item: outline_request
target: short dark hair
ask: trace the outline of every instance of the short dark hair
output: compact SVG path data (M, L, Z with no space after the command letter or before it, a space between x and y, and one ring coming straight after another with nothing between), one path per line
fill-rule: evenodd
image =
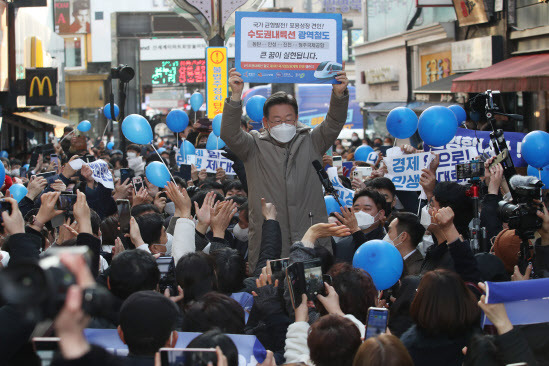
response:
M127 146L126 151L134 151L140 154L142 150L140 146L136 144L131 144Z
M136 220L140 230L141 236L144 242L150 245L158 243L161 236L163 224L162 215L155 213L149 213L149 214L138 216Z
M459 233L467 239L469 236L469 231L468 227L469 223L473 218L473 205L471 199L466 195L467 188L456 182L445 181L443 182L438 182L435 187L434 192L434 197L441 207L451 207L455 214L453 222Z
M180 258L176 266L176 279L178 283L184 291L185 296L183 301L187 303L197 299L208 292L215 290L217 286L215 270L215 261L207 254L203 252L191 252Z
M366 187L369 188L376 189L374 190L381 189L385 189L391 192L394 198L396 194L396 188L394 184L391 180L391 179L384 177L377 177L371 180L367 181L366 182Z
M377 295L377 291L372 279L368 273L361 269L353 267L350 263L337 263L327 272L332 278L332 284L339 296L339 300L342 311L346 314L352 314L363 323L366 323L368 308L374 306Z
M245 320L244 310L237 301L226 295L215 292L209 292L193 303L188 308L184 318L183 327L183 332L204 332L218 328L221 332L231 334L244 334Z
M463 335L479 324L480 312L475 295L469 289L465 283L457 273L443 269L438 269L424 274L420 282L414 299L411 305L410 312L411 317L415 324L428 336L445 336L454 337Z
M270 95L265 102L263 108L263 113L266 119L269 117L269 111L272 106L285 104L289 105L293 108L296 115L298 115L298 105L296 100L293 96L286 93L282 91L280 91Z
M310 353L310 358L316 366L330 366L334 365L347 366L351 366L356 352L362 343L360 331L352 321L344 317L335 315L327 315L322 317L312 325L307 339L307 343Z
M151 204L138 204L140 205L133 206L131 209L131 215L136 218L139 216L142 216L145 212L152 213L152 212L160 214L160 213L158 209L155 205Z
M98 236L99 236L99 232L101 224L101 219L99 215L92 209L90 209L90 215L91 227L93 235Z
M229 294L240 291L243 287L243 282L246 277L246 265L244 259L242 258L237 250L230 248L224 248L213 251L211 254L215 261L216 265L216 271L218 283L218 288L220 292Z
M415 247L422 241L425 232L425 228L421 225L420 220L418 216L412 213L406 212L394 212L393 215L393 220L398 219L396 227L399 235L400 233L405 232L409 234L411 238L412 246Z
M111 292L116 296L124 300L133 293L144 290L155 290L160 278L160 273L155 258L148 252L136 249L134 250L127 250L114 257L109 268L109 273L108 278Z
M174 176L174 180L177 185L181 188L187 189L187 184L185 180L179 176Z
M218 330L220 329L216 329L205 332L193 339L187 346L187 348L214 348L218 345L227 359L229 366L239 366L239 355L238 350L232 339ZM217 363L217 357L214 353L207 361L211 361L213 365Z
M385 209L386 205L386 201L384 197L378 192L372 189L368 188L355 192L355 194L353 198L353 204L361 197L367 197L371 198L374 202L378 210L380 210Z
M225 184L223 188L224 194L226 195L228 191L233 189L238 190L243 190L243 186L241 182L238 180L232 180Z
M406 348L400 340L400 339L393 335L385 334L381 334L377 336L367 339L359 348L354 359L353 366L376 366L380 365L389 366L414 366L414 363Z
M211 190L218 189L223 190L223 185L215 180L209 179L204 181L198 186L202 189L205 190Z
M115 241L118 236L118 215L114 215L105 218L101 223L102 243L104 245L115 245Z
M22 164L21 160L17 159L12 159L10 162L10 166L18 165L22 165Z

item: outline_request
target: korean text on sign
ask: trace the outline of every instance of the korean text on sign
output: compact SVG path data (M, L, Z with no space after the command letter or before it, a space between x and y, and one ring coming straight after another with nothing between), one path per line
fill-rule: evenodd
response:
M422 171L426 167L430 152L425 153L411 154L384 158L383 160L388 170L386 177L391 179L397 190L404 191L420 191L421 187L419 182ZM436 152L440 158L440 163L436 175L437 181L453 181L464 182L457 179L455 169L456 164L466 163L475 158L478 154L475 148L466 148L464 149L455 149L441 150Z
M341 68L342 56L341 25L342 19L340 14L263 13L236 12L236 39L235 60L236 68L242 75L245 82L306 83L334 83L333 77Z
M206 60L207 76L207 87L206 89L208 118L213 119L218 114L222 113L223 109L224 101L228 94L228 72L227 49L224 47L208 47L207 50Z
M232 168L233 162L220 154L225 151L222 150L216 150L196 149L195 155L186 155L186 163L183 156L177 151L176 154L176 160L179 166L184 163L190 164L194 164L199 171L205 168L208 173L215 173L218 167L220 167L224 169L227 175L234 175L236 174Z

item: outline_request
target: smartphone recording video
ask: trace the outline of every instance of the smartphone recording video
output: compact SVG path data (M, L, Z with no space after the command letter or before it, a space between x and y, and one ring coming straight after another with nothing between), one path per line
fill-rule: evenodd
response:
M142 178L138 176L139 177L134 177L132 180L133 185L135 193L137 194L143 187L143 182Z
M386 333L387 329L389 312L387 308L382 308L370 307L368 310L365 339L376 336L383 333Z
M160 352L161 364L163 366L206 366L209 364L217 364L217 357L215 349L192 349L162 348L158 351Z
M131 220L130 211L130 204L129 200L125 199L118 199L116 201L119 219L120 231L124 234L129 233L130 227L130 218Z
M71 194L63 193L59 196L58 203L58 208L59 210L63 210L65 212L71 212L73 211L73 207L75 203L77 198L77 194Z

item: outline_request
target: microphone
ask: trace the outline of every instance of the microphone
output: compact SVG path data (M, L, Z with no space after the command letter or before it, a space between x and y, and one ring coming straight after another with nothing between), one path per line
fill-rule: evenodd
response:
M514 190L518 188L530 188L539 186L539 187L543 186L543 183L537 178L533 176L522 176L517 174L517 175L512 176L510 180L509 181L510 187Z
M317 173L322 184L326 192L332 195L336 200L340 206L342 206L339 200L338 194L330 181L328 176L322 165L318 160L313 160L312 164Z

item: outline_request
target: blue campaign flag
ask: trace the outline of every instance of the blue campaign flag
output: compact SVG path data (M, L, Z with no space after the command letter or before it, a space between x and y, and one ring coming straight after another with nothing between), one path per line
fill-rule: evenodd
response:
M486 153L492 157L495 153L491 152L490 131L480 131L458 128L455 137L446 145L432 149L433 151L458 148L473 147L477 149L479 155ZM521 152L522 141L526 134L515 132L504 132L504 136L508 146L511 157L515 167L525 167L528 165L522 157ZM425 146L425 151L430 151L429 146Z
M247 366L249 363L255 365L264 361L266 357L266 350L256 337L252 335L242 335L226 334L236 345L239 355L239 366ZM112 353L121 356L126 356L128 352L128 348L120 339L116 329L96 329L88 328L84 330L84 334L89 343L100 346ZM178 332L178 339L174 348L185 348L195 338L202 333Z
M342 15L326 13L293 13L259 12L236 12L235 25L235 67L242 75L244 82L265 83L300 83L333 84L338 82L334 79L338 72L342 70Z
M549 278L507 282L486 282L487 302L492 304L495 303L503 303L506 309L507 314L510 320L513 325L544 323L549 321L549 289ZM492 324L484 314L482 318L483 325Z

